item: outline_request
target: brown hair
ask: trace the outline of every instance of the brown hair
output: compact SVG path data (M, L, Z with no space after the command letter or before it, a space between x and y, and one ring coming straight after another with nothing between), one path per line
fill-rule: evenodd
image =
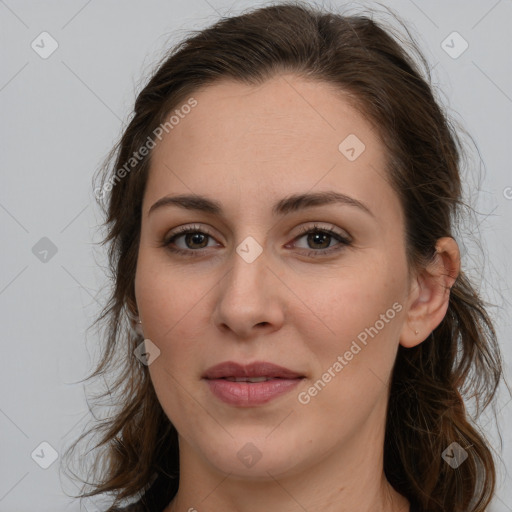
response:
M151 151L120 178L119 170L143 147L172 111L199 89L224 78L255 86L280 73L289 72L305 78L331 84L350 97L355 107L375 126L388 151L388 175L405 211L407 253L411 270L421 268L432 259L438 238L452 235L462 209L460 170L462 146L447 116L434 97L427 63L412 38L404 44L365 14L344 16L295 2L263 7L236 17L223 18L212 26L189 36L167 55L136 100L133 117L103 168L101 191L109 191L105 205L107 234L113 288L110 300L97 321L106 325L106 341L101 360L89 378L110 376L111 380L104 396L115 397L115 414L101 421L89 432L102 433L95 447L104 451L95 457L94 469L101 477L83 497L112 493L117 505L125 498L140 496L157 477L159 484L146 493L147 500L161 491L162 504L171 501L177 489L179 470L177 434L158 402L147 368L134 357L133 351L142 339L130 327L130 320L136 313L134 283L141 224L141 207L150 165ZM502 375L500 355L493 326L482 301L463 272L452 287L446 317L424 342L409 350L400 345L391 380L384 451L384 468L387 478L397 491L430 512L481 512L488 506L495 488L495 465L489 446L467 416L463 399L473 398L483 409L492 401ZM454 470L440 456L453 441L458 443L470 454L467 460ZM411 55L414 51L425 70L425 77ZM410 54L403 49L405 44L412 50Z

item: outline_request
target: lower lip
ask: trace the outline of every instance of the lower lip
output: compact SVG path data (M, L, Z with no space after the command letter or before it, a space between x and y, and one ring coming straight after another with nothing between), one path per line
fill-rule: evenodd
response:
M272 379L267 381L251 383L252 382L236 382L223 379L205 379L212 393L223 401L234 406L247 407L258 405L266 403L291 390L301 382L301 378L295 379Z

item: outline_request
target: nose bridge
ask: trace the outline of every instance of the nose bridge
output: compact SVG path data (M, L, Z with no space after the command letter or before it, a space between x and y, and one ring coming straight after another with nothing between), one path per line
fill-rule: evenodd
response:
M248 237L236 246L231 259L231 269L227 275L224 290L227 298L242 299L247 306L254 303L255 305L261 297L266 293L265 284L266 267L268 264L268 256L261 245L252 237Z
M248 336L253 327L260 324L270 324L276 327L282 322L282 315L276 295L279 287L271 285L270 281L275 278L267 267L271 264L268 255L262 246L252 237L247 237L240 242L231 255L231 267L222 281L214 313L214 320L219 326L224 328L228 327L241 336Z
M257 229L243 218L239 217L240 225L245 226L245 229L238 229L235 233L236 244L230 259L231 270L227 276L228 286L236 295L240 294L244 295L251 293L251 289L257 289L260 283L259 291L264 292L262 287L266 266L270 263L269 259L267 239L266 233L261 229Z

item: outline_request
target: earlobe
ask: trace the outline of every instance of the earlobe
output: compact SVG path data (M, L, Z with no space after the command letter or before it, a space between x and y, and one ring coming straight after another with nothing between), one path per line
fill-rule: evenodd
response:
M144 336L142 325L142 321L138 317L137 320L134 329L138 335L144 337Z
M460 254L456 241L450 237L443 237L436 242L436 251L431 261L427 266L418 273L411 287L410 302L406 313L407 317L400 336L400 345L409 348L415 346L424 341L441 322L446 314L449 303L450 291L460 271Z

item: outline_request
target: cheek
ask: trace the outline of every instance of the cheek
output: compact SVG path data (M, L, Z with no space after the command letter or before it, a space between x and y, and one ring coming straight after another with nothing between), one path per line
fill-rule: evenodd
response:
M207 285L204 281L199 282L192 277L141 251L135 282L135 291L140 314L144 324L144 336L158 346L160 354L148 368L157 397L166 414L181 434L187 438L191 422L198 424L196 430L202 431L201 425L204 419L204 412L191 397L198 392L194 387L197 383L195 377L199 370L197 362L201 349L198 344L205 340L204 325L209 320L203 304L208 297L208 290L212 288L212 284Z
M398 307L393 310L393 303L401 301L404 295L406 280L405 270L395 271L386 262L377 261L364 265L345 268L335 274L331 273L323 278L317 275L313 278L302 278L294 283L294 294L302 299L303 305L295 310L300 313L295 320L301 324L301 332L309 332L313 338L315 332L320 336L335 340L345 340L353 338L380 319L381 315L385 315L384 320L395 320ZM386 331L388 325L392 322L386 322ZM387 317L386 312L391 309Z
M190 338L194 335L194 330L198 324L193 320L201 308L201 303L206 297L213 284L203 277L197 279L185 269L172 266L159 255L153 255L148 251L141 250L139 254L138 266L135 281L135 291L138 307L145 326L144 333L146 337L162 342L170 338L179 338L176 334L186 324Z
M300 328L310 356L311 377L299 391L298 402L304 406L302 419L306 422L318 422L319 417L330 430L349 436L356 432L371 414L385 414L389 378L396 358L403 315L403 307L397 299L400 295L393 287L381 286L374 281L375 287L370 294L360 286L336 288L337 299L319 301L317 312L329 329L323 327L321 336L311 328L313 323L310 318L305 318ZM346 419L350 413L350 422ZM352 284L361 284L356 281Z
M406 283L406 275L403 267L398 271L399 261L393 267L381 258L376 258L372 264L351 268L322 282L317 279L315 284L303 282L296 294L307 298L306 305L310 308L301 308L301 312L292 320L307 346L307 350L312 356L311 367L315 379L329 380L331 391L324 394L335 400L344 400L339 393L354 393L353 400L368 387L368 379L376 380L375 384L379 387L379 379L386 383L392 368L398 347L399 337L403 322L403 300ZM325 374L330 368L337 378ZM339 363L338 356L344 360Z

